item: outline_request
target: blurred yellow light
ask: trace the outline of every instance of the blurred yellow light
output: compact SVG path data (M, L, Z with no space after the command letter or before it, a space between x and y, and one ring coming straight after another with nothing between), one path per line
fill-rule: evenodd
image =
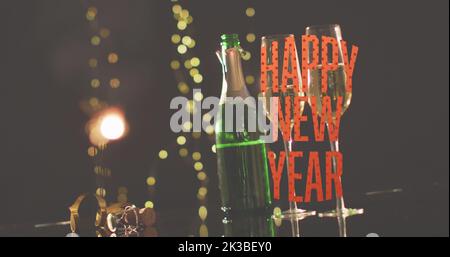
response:
M189 88L187 84L183 82L179 82L181 83L178 83L178 89L182 94L186 94L189 93Z
M254 76L250 75L247 75L245 78L246 83L250 85L252 85L255 81L255 80Z
M203 80L203 76L200 74L195 74L193 77L193 79L195 83L201 83Z
M97 106L99 105L99 101L98 98L94 97L91 97L89 100L89 104L93 107Z
M172 60L170 64L171 69L175 70L179 69L180 65L180 62L176 60Z
M180 44L177 48L178 53L183 54L185 54L187 52L187 48L186 46L181 44L181 46Z
M185 122L183 125L183 129L187 131L191 130L192 126L192 123L189 121Z
M212 145L211 149L213 153L216 153L216 145L214 145L216 144Z
M89 67L92 68L96 68L98 65L98 60L94 58L90 58L88 64L89 62Z
M144 205L146 209L147 208L154 208L154 205L152 201L146 201Z
M193 77L198 74L199 74L199 70L196 68L192 68L189 72L190 76Z
M182 21L178 21L177 26L178 29L181 30L185 30L187 26L187 23L185 21L181 20Z
M207 192L208 191L206 187L200 187L198 191L198 194L201 195L206 196Z
M243 51L242 54L242 59L245 61L247 61L251 59L251 53L247 51Z
M177 137L177 144L182 145L184 145L186 142L186 137L182 136L178 136L180 137Z
M251 7L247 8L245 12L248 17L253 17L255 14L255 9Z
M198 67L200 64L200 59L198 57L194 57L190 60L190 64L194 67Z
M99 33L102 38L106 38L109 37L110 34L110 30L106 28L102 28L100 31L100 33Z
M160 150L159 154L158 155L160 159L166 159L168 156L168 152L165 150Z
M191 43L187 46L190 48L194 48L196 44L196 41L193 39L191 39Z
M124 119L120 114L116 113L109 113L111 114L106 114L102 119L100 125L100 130L103 136L107 139L111 140L115 140L120 138L124 135L125 129L125 123Z
M187 69L191 69L192 68L192 64L191 64L190 60L186 60L184 63L184 67Z
M181 18L186 19L189 17L189 11L186 9L185 9L181 11L180 16Z
M120 80L117 78L113 78L110 80L110 84L111 88L118 88L120 85Z
M194 19L191 15L186 18L187 24L191 24L193 21Z
M151 176L147 178L146 182L148 186L152 186L156 184L156 179L152 176Z
M197 179L201 181L204 181L206 178L206 173L204 172L201 172L197 173Z
M190 36L184 36L182 39L182 43L187 46L190 45L192 40Z
M193 160L196 161L200 160L201 158L201 153L199 152L194 152L192 155Z
M92 157L94 157L96 154L97 156L98 150L96 147L92 146L88 148L88 155Z
M212 135L215 131L214 132L214 127L212 125L208 125L205 129L205 132L210 135Z
M93 21L95 18L97 14L97 9L94 7L89 7L86 13L86 19L89 21Z
M195 107L195 102L194 104L193 100L189 100L187 105L186 106L186 111L190 113L194 113L196 112Z
M179 34L173 34L171 37L171 42L174 44L178 44L180 42L181 38Z
M199 233L200 237L208 237L208 229L206 225L205 224L201 224L199 229Z
M195 162L194 165L194 169L197 171L201 171L203 168L203 164L200 162Z
M195 92L194 96L194 100L198 102L199 102L203 99L203 95L202 92Z
M174 13L176 14L181 12L182 11L182 7L178 4L174 4L176 5L173 5L172 9L173 13Z
M209 113L205 113L207 114L203 115L203 119L205 122L209 122L212 118L212 117Z
M254 42L256 39L256 37L254 33L248 33L246 36L246 40L250 43Z
M92 79L91 82L91 87L94 88L98 88L100 85L100 80L98 79Z
M96 194L100 196L105 197L106 195L106 190L103 188L101 187L96 189Z
M115 53L113 52L109 54L108 57L108 62L112 64L117 63L118 61L118 55Z
M200 206L198 212L200 219L204 221L207 217L208 211L207 213L207 208L204 206Z
M197 199L201 201L205 199L205 196L203 195L197 194Z
M179 155L182 157L186 157L188 154L188 150L185 148L181 148L179 151Z
M101 40L99 36L93 36L91 39L91 44L95 46L98 46L100 44Z

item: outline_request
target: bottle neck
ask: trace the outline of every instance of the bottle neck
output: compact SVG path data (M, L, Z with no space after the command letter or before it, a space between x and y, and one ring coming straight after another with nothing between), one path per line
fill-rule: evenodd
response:
M239 96L245 98L249 96L245 83L241 60L240 52L238 47L222 47L222 55L223 77L223 84L221 98L221 103L225 97L235 97Z

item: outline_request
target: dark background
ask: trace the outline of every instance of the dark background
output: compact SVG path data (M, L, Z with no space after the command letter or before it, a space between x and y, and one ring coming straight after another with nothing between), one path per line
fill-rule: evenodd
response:
M176 78L168 63L179 56L169 37L178 30L172 17L171 2L135 0L125 1L60 1L54 0L32 1L1 1L0 8L0 139L0 225L45 223L69 219L68 207L80 193L96 189L92 163L87 154L89 143L84 127L89 118L80 108L80 102L89 98L93 92L89 85L92 74L87 64L88 59L96 54L100 60L109 50L119 53L120 62L115 66L101 65L103 80L115 75L121 79L121 88L100 93L96 96L124 107L130 126L130 134L124 139L109 146L104 160L113 172L111 186L127 186L130 201L142 207L148 196L145 180L150 172L157 174L157 184L154 202L160 218L159 231L161 235L197 235L199 222L197 215L198 202L195 196L198 185L192 165L178 157L174 134L169 130L169 99L178 95ZM253 59L243 67L250 73L257 74L259 39L262 35L292 33L299 37L307 25L334 23L341 24L344 40L360 47L355 71L352 103L341 122L341 146L345 159L344 187L347 201L351 207L365 207L366 215L350 219L350 235L361 236L374 232L384 236L448 236L449 127L448 34L448 1L193 1L181 0L180 4L194 16L194 23L188 30L197 43L195 54L200 57L204 81L201 87L206 96L220 94L221 70L214 53L218 46L220 33L239 32L243 47L253 52ZM204 151L203 160L210 180L208 198L208 225L211 235L221 235L215 157L210 150L211 142L203 135L201 140L188 148ZM111 36L97 49L88 44L93 32L85 18L86 8L91 5L97 6L99 21L111 30ZM324 236L337 234L335 221L312 218L302 222L304 236ZM49 231L2 229L0 235L56 235ZM169 159L158 162L156 156L161 148L169 149ZM402 192L371 195L366 192L388 190L398 188ZM258 39L252 44L245 42L245 34L254 32ZM245 16L245 7L256 8L256 14L252 19ZM109 201L115 200L115 192L108 193ZM322 210L325 205L306 206Z

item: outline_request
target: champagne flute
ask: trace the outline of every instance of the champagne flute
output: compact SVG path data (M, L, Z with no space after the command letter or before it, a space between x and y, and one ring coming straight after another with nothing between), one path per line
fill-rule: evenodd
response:
M288 56L284 56L284 49L285 43L288 38L295 42L294 35L290 34L285 35L274 35L262 37L261 47L266 49L266 53L264 57L266 63L273 63L272 56L272 52L278 52L278 74L276 74L280 80L278 87L278 92L274 92L273 88L274 84L271 75L267 75L265 79L267 80L266 89L262 94L265 99L264 103L266 115L270 120L279 118L273 113L278 111L273 109L270 103L271 97L277 97L282 110L284 111L286 99L290 96L291 112L291 119L289 133L291 135L290 140L283 140L284 147L286 154L286 167L289 167L289 153L292 152L292 146L293 142L292 137L292 131L294 124L294 96L304 96L304 93L299 90L296 92L292 83L287 83L286 88L286 92L282 92L281 85L281 81L283 69L283 60L288 60L288 70L292 70L294 66L291 62L291 58ZM309 211L298 208L296 201L289 201L289 210L283 211L280 215L276 215L273 217L291 221L293 236L299 237L299 221L307 217L315 215L316 211ZM297 68L296 72L299 79L299 89L301 89L301 82L300 69L297 62ZM278 51L273 48L273 42L278 42ZM301 112L303 112L304 104L302 101L299 107ZM290 55L297 55L296 49L294 53L287 53Z
M317 115L321 115L322 111L322 96L330 96L333 122L336 118L338 96L343 98L340 115L343 115L346 110L349 106L351 102L352 94L351 92L346 92L346 75L344 66L341 42L342 36L340 26L336 24L332 24L330 25L319 25L311 26L306 28L306 35L313 35L317 36L319 40L323 36L336 38L338 46L338 66L336 70L328 71L328 86L326 94L321 92L321 75L322 67L319 63L317 69L308 69L308 95L310 103L313 96L316 98L316 109ZM342 195L341 197L336 197L336 208L337 209L318 214L319 217L335 217L338 219L339 231L339 235L346 238L347 234L345 220L347 217L363 213L363 209L358 209L346 208L344 204L344 199ZM330 142L331 150L334 151L339 152L339 140L332 141L330 136ZM312 59L313 47L311 43L307 48L307 56L309 62ZM337 172L337 161L334 156L332 159L332 164L333 172ZM329 135L330 135L330 125L325 117L321 117L322 119L326 119L326 123Z

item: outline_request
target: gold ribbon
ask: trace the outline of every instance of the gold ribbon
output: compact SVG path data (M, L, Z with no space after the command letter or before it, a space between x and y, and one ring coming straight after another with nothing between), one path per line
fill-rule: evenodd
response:
M83 194L79 196L78 196L74 203L69 207L70 213L71 213L70 218L70 223L71 231L75 234L79 225L79 208L83 200L86 198L87 194ZM95 223L95 227L99 227L104 224L107 214L107 206L106 202L101 196L95 195L99 208L97 212Z

